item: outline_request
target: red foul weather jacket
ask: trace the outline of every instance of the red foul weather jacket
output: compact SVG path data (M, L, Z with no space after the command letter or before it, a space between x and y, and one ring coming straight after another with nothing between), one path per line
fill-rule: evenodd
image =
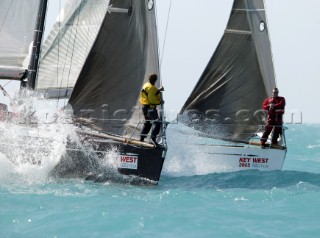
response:
M282 125L283 121L282 117L285 111L285 98L283 97L269 97L271 98L267 98L263 103L262 107L263 109L268 111L267 124L268 125ZM271 106L273 103L273 109L272 106Z

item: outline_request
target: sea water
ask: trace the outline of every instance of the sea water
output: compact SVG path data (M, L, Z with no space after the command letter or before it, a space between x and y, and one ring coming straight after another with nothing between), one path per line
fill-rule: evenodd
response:
M167 133L169 148L162 175L158 185L141 187L132 185L108 182L96 183L79 179L54 179L49 177L50 163L42 169L17 163L13 164L4 157L0 157L0 237L166 237L320 237L320 125L285 125L289 128L286 134L288 149L283 171L264 172L254 171L226 172L219 170L215 171L215 164L199 150L190 150L187 142L201 140L197 136L186 132L182 125L169 125ZM54 162L57 159L47 155L46 159Z

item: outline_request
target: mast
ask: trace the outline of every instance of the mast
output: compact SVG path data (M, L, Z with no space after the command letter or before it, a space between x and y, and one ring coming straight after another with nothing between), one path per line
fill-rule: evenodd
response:
M29 74L27 80L28 81L21 81L21 88L27 87L31 89L35 89L35 83L37 72L39 61L41 45L43 35L44 31L45 20L48 0L40 0L39 3L38 15L34 35L33 45L31 57L28 69Z

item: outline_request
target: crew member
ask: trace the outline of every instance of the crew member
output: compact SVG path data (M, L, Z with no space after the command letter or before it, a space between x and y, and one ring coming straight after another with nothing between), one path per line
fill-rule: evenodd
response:
M153 143L157 146L158 146L157 140L157 135L159 134L160 130L160 125L158 113L156 106L161 104L161 92L164 91L164 87L156 88L155 84L158 78L156 74L152 74L150 75L149 76L149 82L148 82L143 85L143 89L141 91L140 98L140 102L142 105L142 110L145 120L141 133L140 137L140 141L144 141L152 126L151 122L153 122L154 126L151 133L151 139Z
M283 113L284 115L285 109L285 98L283 97L279 97L278 95L279 91L277 87L273 89L272 97L267 98L263 103L262 108L268 112L267 122L266 123L265 130L261 138L261 147L264 148L268 137L274 128L274 130L272 138L272 144L274 144L275 145L279 143L277 142L279 135L282 135Z

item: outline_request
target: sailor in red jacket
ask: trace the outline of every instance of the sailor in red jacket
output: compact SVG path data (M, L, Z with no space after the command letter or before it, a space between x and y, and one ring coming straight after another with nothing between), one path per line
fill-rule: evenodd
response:
M277 144L277 140L280 134L281 136L282 134L282 130L283 118L282 118L285 111L285 98L283 97L279 97L278 94L279 92L277 88L274 88L273 91L272 97L268 98L264 101L262 106L264 110L267 110L268 112L267 122L265 127L265 131L262 136L261 139L261 145L262 149L264 147L268 137L274 128L274 130L272 138L272 144Z

